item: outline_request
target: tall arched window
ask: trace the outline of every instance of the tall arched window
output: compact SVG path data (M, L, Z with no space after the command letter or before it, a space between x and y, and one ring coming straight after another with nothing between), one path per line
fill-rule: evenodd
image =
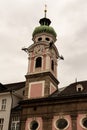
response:
M39 56L36 60L35 68L41 67L42 65L42 58L40 57Z
M54 61L52 59L51 64L51 68L54 72Z

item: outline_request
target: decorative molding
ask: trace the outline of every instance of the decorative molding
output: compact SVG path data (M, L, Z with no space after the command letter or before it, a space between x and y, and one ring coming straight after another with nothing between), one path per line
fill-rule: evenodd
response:
M29 87L28 98L32 98L30 97L31 93L30 95L31 89L31 85L38 84L40 84L41 82L42 86L42 96L44 96L44 87L45 81L44 80L42 81L33 82L29 83Z

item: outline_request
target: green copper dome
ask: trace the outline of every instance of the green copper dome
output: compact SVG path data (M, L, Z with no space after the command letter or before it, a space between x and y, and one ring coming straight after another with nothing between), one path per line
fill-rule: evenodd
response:
M43 33L45 32L46 33L52 34L55 38L57 35L54 29L50 26L45 25L41 25L41 26L35 28L35 29L32 35L33 35L33 38L36 34Z
M50 26L49 26L51 23L50 19L49 19L45 17L45 18L40 19L39 24L40 22L40 26L36 27L32 35L33 35L33 38L36 34L43 33L45 32L46 33L52 34L55 38L57 35L54 29Z

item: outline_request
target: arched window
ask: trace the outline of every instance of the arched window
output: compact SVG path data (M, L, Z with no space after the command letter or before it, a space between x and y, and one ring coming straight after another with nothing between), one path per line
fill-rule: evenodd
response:
M51 64L51 68L54 72L54 61L52 59Z
M36 60L35 68L41 67L42 65L42 58L40 57L39 56Z

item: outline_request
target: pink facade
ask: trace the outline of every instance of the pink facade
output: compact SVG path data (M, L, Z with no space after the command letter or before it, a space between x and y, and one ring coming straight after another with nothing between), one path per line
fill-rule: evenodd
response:
M44 93L43 90L44 92L43 87L43 83L39 82L41 83L36 82L38 83L34 83L30 84L29 91L29 98L35 98L42 97Z
M43 70L47 69L46 68L46 55L42 58L44 58L43 61Z
M34 63L34 58L31 59L30 69L30 73L34 72L33 71Z
M30 126L32 121L34 121L34 120L38 122L39 126L38 124L38 129L36 130L40 129L38 130L42 130L43 128L43 122L41 117L31 117L33 118L28 118L26 122L25 129L26 130L30 130ZM68 125L67 130L72 130L72 128L71 119L69 115L65 115L67 116L64 116L64 120L65 118L68 122ZM59 119L59 117L58 116L54 116L53 120L52 121L52 130L57 130L56 127L55 122L56 124L57 119ZM77 129L80 130L84 130L82 129Z
M68 125L67 128L63 129L66 130L72 130L72 124L71 117L68 115L66 115L62 117L58 116L54 116L52 122L52 130L57 130L56 125L56 121L61 118L63 118L67 120L68 121ZM30 130L30 125L33 120L36 120L38 123L39 124L38 129L41 130L43 129L43 122L41 117L34 117L32 118L28 118L26 122L25 130ZM79 114L77 118L77 130L87 130L81 126L81 119L82 119L86 116L83 114Z

